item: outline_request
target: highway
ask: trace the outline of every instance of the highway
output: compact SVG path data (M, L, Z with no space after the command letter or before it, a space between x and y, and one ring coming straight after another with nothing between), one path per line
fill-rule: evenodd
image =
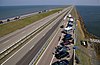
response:
M49 44L49 45L44 52L40 58L37 62L36 65L50 65L54 62L58 61L60 60L56 59L52 53L55 51L55 47L59 45L60 42L61 44L61 41L63 34L61 33L62 29L61 30L59 26L59 29L55 35L52 40ZM71 59L73 52L73 45L69 45L69 48L72 49L68 52L70 52L70 58L68 58L68 60ZM64 24L65 24L66 27L67 23L66 21L67 21L67 20L66 20L61 22ZM61 36L61 39L59 41L59 37ZM67 16L69 14L68 12ZM73 34L72 32L71 34ZM72 9L73 9L73 8L72 7Z
M58 21L64 16L65 12L63 15L58 17L53 23L48 26L48 28L46 28L42 31L39 33L26 44L20 49L6 60L6 61L3 62L2 65L15 65L17 62L18 65L22 64L20 65L25 65L30 62L35 55L41 48L42 46L54 31L58 25L59 24L61 23L59 22ZM33 26L34 27L32 24L28 27L29 26L26 26L30 29L31 28L31 32L32 31L34 30ZM38 28L40 24L38 24L38 25L34 23L35 26L37 25ZM51 17L52 19L54 17L54 13ZM29 35L29 31L26 27L26 30L28 30L27 32ZM55 13L55 16L59 15L57 14L59 13ZM46 22L50 19L46 19L45 22ZM63 10L63 13L65 10L67 9ZM22 33L20 34L24 36ZM32 25L32 28L30 27ZM10 37L13 38L13 36ZM11 41L10 41L11 43L13 42ZM43 22L41 23L44 24ZM18 38L20 39L19 36ZM45 20L41 20L43 21ZM8 40L7 42L9 42ZM6 44L5 42L4 44ZM34 55L33 53L34 51ZM25 31L25 28L24 29Z
M20 30L18 30L10 34L5 36L6 37L0 38L0 44L1 42L0 47L0 54L4 52L6 52L6 49L7 50L14 46L16 44L20 43L20 41L32 33L34 33L34 31L35 31L41 27L42 26L46 24L47 23L48 23L53 19L61 14L65 11L67 10L67 8L65 9L61 12L60 13L56 13L47 17L40 20L28 26L27 26L24 28ZM5 56L4 55L6 55L8 52L9 52L10 54L11 50L10 52L9 50L7 53L3 54L3 56L0 57L1 58Z
M56 14L51 15L36 22L28 26L27 26L24 28L16 31L1 38L0 39L0 53L6 49L8 48L15 43L16 43L31 33L37 29L42 26L46 23L50 21L52 19L62 13L57 14L59 13L54 13Z

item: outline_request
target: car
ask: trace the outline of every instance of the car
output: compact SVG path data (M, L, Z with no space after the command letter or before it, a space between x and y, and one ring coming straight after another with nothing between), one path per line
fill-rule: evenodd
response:
M9 20L11 19L7 19L7 22L11 21Z
M71 18L72 18L72 15L70 14L66 17Z
M61 51L57 53L55 53L55 57L58 59L60 59L66 57L70 57L69 52L62 50L64 51Z
M71 37L67 37L69 38L63 38L62 41L65 42L68 40L72 40L74 38Z
M72 36L71 34L68 34L64 35L64 38L68 38Z
M51 64L53 65L68 65L69 63L69 61L65 59L63 60L54 62L54 63Z
M67 27L71 25L72 27L73 25L73 23L72 22L68 22Z
M72 27L73 25L69 23L66 28L68 27Z
M72 43L68 40L67 40L62 44L66 45L70 45Z
M0 21L0 24L4 23L2 22L4 21Z
M61 33L66 34L68 33L66 32L68 31L64 30L62 31L61 32Z
M68 46L65 46L62 45L55 47L55 50L56 48L55 53L59 53L61 51L66 51L70 50Z
M64 25L61 25L60 28L64 28Z
M68 31L72 30L72 27L69 27L69 26L63 29L66 31Z
M72 22L75 20L73 18L69 18L69 21Z

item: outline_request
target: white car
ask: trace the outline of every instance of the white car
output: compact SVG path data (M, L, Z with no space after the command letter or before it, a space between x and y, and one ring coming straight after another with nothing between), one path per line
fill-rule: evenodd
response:
M70 18L73 16L70 14L67 16Z
M71 18L68 20L73 22L74 20L75 19Z
M72 27L66 27L68 28L64 28L64 30L68 31L72 30Z

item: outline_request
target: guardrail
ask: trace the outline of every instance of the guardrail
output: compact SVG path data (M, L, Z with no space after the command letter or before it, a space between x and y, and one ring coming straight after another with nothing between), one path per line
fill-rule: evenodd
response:
M36 65L37 61L39 60L40 57L40 58L43 52L45 51L46 48L46 49L52 39L54 37L54 34L56 33L57 30L57 31L59 26L57 28L51 36L43 46L40 51L37 53L37 55L33 58L33 60L29 63L29 65ZM59 21L62 21L63 19L66 16L66 14L69 14L70 11L67 12ZM59 24L60 25L60 24Z
M57 31L58 31L59 27L60 24L59 24L55 31L53 33L46 42L41 49L40 51L39 49L39 51L30 63L29 65L36 65L36 64L38 60L41 56L42 54L45 50L54 36ZM63 17L59 20L60 22L63 18Z
M30 39L33 38L36 34L38 34L41 30L43 30L45 27L52 23L57 18L64 12L60 13L59 15L51 20L51 19L49 23L48 22L33 32L31 33L27 36L19 41L20 41L12 45L12 46L9 47L9 48L4 51L2 53L0 53L0 63L4 62L2 61L2 58L4 60L5 55L7 59L9 57L9 54L13 54L14 52L17 51L18 49L21 48L22 46L25 45L25 43L27 43ZM7 57L8 54L8 57ZM14 51L14 50L16 50ZM65 11L64 11L65 12Z

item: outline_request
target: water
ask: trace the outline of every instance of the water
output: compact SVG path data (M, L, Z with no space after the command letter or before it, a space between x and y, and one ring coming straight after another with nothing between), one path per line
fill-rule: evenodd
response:
M37 5L39 6L0 6L0 20L3 20L4 19L13 17L22 15L31 13L35 12L40 11L51 9L60 7L64 7L65 6L57 5L41 5L43 6Z
M85 25L87 28L88 32L89 32L99 37L100 37L100 6L77 6L77 9L81 15L84 21Z

